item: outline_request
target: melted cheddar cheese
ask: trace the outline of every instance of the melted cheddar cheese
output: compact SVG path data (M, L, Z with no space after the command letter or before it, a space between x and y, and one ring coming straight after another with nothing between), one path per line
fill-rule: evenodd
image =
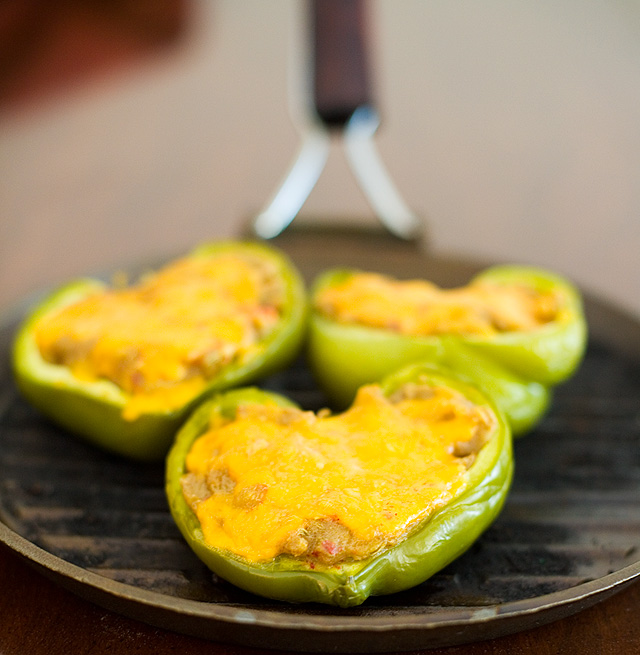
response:
M241 358L274 328L280 317L283 293L275 271L263 260L235 254L219 254L209 257L192 257L178 260L161 270L145 277L135 286L96 293L42 319L36 330L36 342L43 358L51 363L67 366L77 378L89 381L104 379L113 382L131 396L124 411L125 418L133 419L143 412L180 407L198 394L222 367Z
M347 278L344 282L322 289L315 299L316 309L322 314L340 322L386 329L409 335L468 334L487 336L501 332L532 330L556 319L559 311L558 299L554 293L537 291L531 287L492 283L488 281L477 281L465 287L450 289L442 289L427 281L419 280L400 281L375 273L358 273Z
M410 386L387 399L377 385L362 387L352 407L340 415L326 415L269 405L240 405L234 420L224 420L214 414L210 428L194 442L186 460L186 472L182 479L184 497L199 518L205 539L212 546L229 551L253 562L265 562L285 554L308 562L329 565L366 558L403 540L414 528L465 488L468 467L491 434L496 420L487 408L472 404L455 390L425 386Z

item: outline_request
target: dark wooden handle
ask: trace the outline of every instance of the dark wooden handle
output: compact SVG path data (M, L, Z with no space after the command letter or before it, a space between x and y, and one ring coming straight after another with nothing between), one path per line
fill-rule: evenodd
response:
M317 114L324 123L331 127L341 127L346 123L357 108L366 105L373 106L367 48L367 0L310 0L311 17L314 103Z

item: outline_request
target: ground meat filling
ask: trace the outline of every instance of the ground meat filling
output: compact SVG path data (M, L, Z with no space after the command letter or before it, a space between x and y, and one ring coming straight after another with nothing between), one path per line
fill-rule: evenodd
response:
M403 334L423 336L445 334L489 335L507 332L532 330L556 320L560 311L560 300L556 293L540 291L522 284L505 284L479 280L465 287L442 289L427 281L417 280L400 281L375 273L358 273L348 277L344 281L321 290L315 297L315 308L321 314L339 322L391 330Z
M310 566L333 566L370 557L399 543L432 513L447 503L464 488L467 470L495 431L496 417L488 407L475 405L455 391L420 383L406 385L387 398L375 384L361 389L351 409L339 415L257 405L240 407L235 420L215 418L210 429L195 442L187 458L187 471L181 480L184 497L199 519L208 543L258 563L284 556L307 562Z
M129 394L164 407L180 406L202 388L226 366L242 358L275 329L282 315L284 296L283 284L275 265L257 256L226 253L212 256L191 257L176 261L159 271L145 277L134 286L97 293L44 318L36 329L36 341L43 358L50 363L69 367L77 378L89 380L107 379Z
M348 561L354 561L364 559L380 549L384 545L384 541L381 537L373 540L358 539L351 530L336 519L324 518L306 521L304 527L289 536L282 546L282 552L297 558L303 558L324 565L333 565Z

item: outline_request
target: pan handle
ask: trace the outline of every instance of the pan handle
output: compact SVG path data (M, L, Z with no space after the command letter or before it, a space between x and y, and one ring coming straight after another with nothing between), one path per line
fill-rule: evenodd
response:
M326 126L332 128L343 128L357 109L364 107L374 108L367 48L367 0L310 0L310 13L312 54L314 104L317 115Z
M295 161L274 197L254 221L254 232L262 238L272 238L280 234L297 215L320 176L329 153L330 129L341 129L348 162L360 186L377 217L390 233L402 239L424 243L424 228L421 220L403 200L388 174L372 138L380 122L373 101L367 44L367 0L308 0L310 26L309 53L311 60L310 72L314 114L307 123L302 145Z

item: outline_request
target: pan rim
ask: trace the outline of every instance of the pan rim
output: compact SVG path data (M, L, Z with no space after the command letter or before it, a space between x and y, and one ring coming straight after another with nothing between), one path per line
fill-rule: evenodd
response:
M578 611L598 602L600 594L613 594L640 576L640 560L609 574L565 589L534 597L498 604L439 611L437 620L430 620L426 612L406 616L400 611L388 618L377 616L369 617L295 613L270 609L248 609L228 603L209 603L195 600L175 598L161 593L116 581L62 559L35 544L13 530L2 520L0 524L0 541L16 553L68 588L75 581L97 592L102 592L115 599L122 599L166 611L178 611L191 617L209 621L213 620L240 625L251 625L289 630L340 631L363 630L380 633L391 630L434 629L441 626L453 627L459 625L483 624L495 620L517 618L527 615L536 615L581 602Z

